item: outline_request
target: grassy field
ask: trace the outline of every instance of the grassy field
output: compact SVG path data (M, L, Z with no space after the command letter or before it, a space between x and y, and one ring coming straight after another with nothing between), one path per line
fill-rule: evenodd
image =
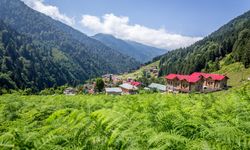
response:
M247 68L244 68L243 64L239 63L234 63L229 65L223 66L222 67L219 71L218 71L214 73L224 74L228 76L229 77L228 84L230 86L235 87L243 85L241 84L243 83L247 81L247 80L250 76L250 68L246 69Z
M222 93L202 94L181 94L177 95L167 94L145 94L130 96L108 96L104 95L92 96L83 95L75 96L66 96L62 95L52 96L36 96L4 95L0 97L0 149L40 149L44 150L51 149L133 149L178 149L182 150L189 149L250 149L250 85L249 83Z

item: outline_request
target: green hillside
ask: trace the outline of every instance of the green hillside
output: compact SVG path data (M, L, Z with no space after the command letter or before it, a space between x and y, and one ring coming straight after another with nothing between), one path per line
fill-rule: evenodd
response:
M186 149L190 150L205 149L250 149L250 106L250 84L248 83L240 88L230 89L228 93L196 94L179 94L178 96L170 94L145 94L130 96L106 96L102 95L96 96L33 96L5 95L0 97L0 149L40 149L44 150L51 149L143 149L177 149L182 150Z
M142 77L143 73L143 71L148 70L152 67L155 66L157 66L158 68L159 64L160 61L157 61L153 62L144 66L140 67L139 69L134 71L130 73L126 73L118 76L124 79L130 78L134 79Z
M29 87L36 91L45 88L67 84L74 86L79 84L90 78L100 76L107 73L120 73L129 71L136 68L141 64L132 58L124 55L110 48L98 41L66 25L32 9L27 6L20 0L0 0L0 26L5 28L0 28L0 74L4 74L4 78L10 78L9 81L17 85L16 88L24 88ZM7 87L9 85L2 85L7 82L0 81L0 88ZM8 47L13 52L6 53ZM21 39L25 37L26 40ZM24 61L21 64L20 61ZM11 55L15 57L10 57Z
M238 62L239 63L235 63L228 65L223 65L224 61L221 61L220 63L222 67L220 67L222 68L214 73L223 74L224 74L228 76L229 77L228 84L228 85L233 87L236 88L240 86L246 82L247 82L248 78L250 78L250 68L245 68L243 64Z
M250 66L250 10L244 14L234 19L227 24L223 26L218 30L210 35L192 45L188 47L175 50L169 52L162 57L160 63L160 69L161 67L160 75L165 75L169 73L179 73L188 74L199 71L204 70L207 72L212 72L216 71L220 69L219 61L223 59L226 55L231 54L231 59L226 63L242 62L245 68L249 68Z
M74 85L83 82L87 77L78 64L74 64L72 59L67 57L67 54L55 48L52 49L39 45L34 41L30 38L20 34L5 24L0 20L0 87L0 91L4 89L8 90L13 89L17 90L18 89L32 88L33 92L44 88L63 85L67 83L70 85ZM81 77L79 76L81 73Z

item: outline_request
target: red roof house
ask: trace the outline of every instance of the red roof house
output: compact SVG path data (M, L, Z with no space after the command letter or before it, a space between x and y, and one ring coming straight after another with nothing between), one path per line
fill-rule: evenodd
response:
M170 90L176 90L184 92L197 91L201 92L205 90L208 91L212 91L219 90L223 89L227 87L227 81L228 77L224 75L216 74L211 74L199 72L195 72L190 75L170 74L164 77L167 80L167 84Z
M141 83L136 81L133 81L129 83L132 85L138 87L142 84Z

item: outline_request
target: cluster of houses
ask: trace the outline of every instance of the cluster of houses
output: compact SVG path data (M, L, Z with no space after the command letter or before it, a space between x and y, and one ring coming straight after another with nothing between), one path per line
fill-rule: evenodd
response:
M181 93L200 92L205 92L203 93L217 91L227 89L227 83L228 77L224 75L216 74L212 74L197 72L195 72L190 75L170 74L166 76L165 77L166 81L166 85L164 85L156 83L152 83L147 87L144 88L144 90L156 90L160 92L172 92L176 93L181 92ZM130 82L124 83L114 88L105 88L106 93L109 94L133 94L137 93L138 89L141 89L141 82L132 81Z
M139 90L148 90L162 92L162 93L167 92L179 93L202 92L206 93L207 92L217 91L225 89L227 89L227 83L228 77L224 75L216 74L212 74L197 72L195 72L190 75L170 74L164 77L166 81L166 84L164 85L156 83L152 83L147 87L142 87L142 83L135 81L131 79L123 80L120 78L111 74L106 75L102 76L103 80L105 84L105 93L107 94L118 95L130 94L134 94L138 93ZM87 89L87 93L92 94L94 94L94 84L90 84L92 85L85 85L84 89ZM71 93L68 91L73 91L73 89L66 89L66 93Z
M166 92L166 86L164 85L159 84L155 83L151 83L148 87L143 88L141 83L136 81L131 81L133 82L127 82L122 84L117 87L105 88L106 95L107 94L118 95L131 94L129 95L133 94L137 94L139 90L143 89L146 90L152 90L162 92Z
M170 74L165 77L168 91L190 92L210 92L215 91L222 90L227 88L227 80L229 79L227 76L218 74L212 74L197 72L194 73L190 75L188 75Z
M112 74L106 74L102 76L102 78L105 84L105 87L111 87L119 85L119 84L124 82L122 78L116 75Z

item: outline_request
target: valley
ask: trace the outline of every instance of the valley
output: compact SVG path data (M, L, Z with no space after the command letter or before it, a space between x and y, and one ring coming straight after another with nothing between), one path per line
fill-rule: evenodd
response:
M134 1L119 2L111 0L113 3L90 1L77 1L71 2L63 1L31 0L0 0L0 150L24 150L33 149L44 150L55 149L112 150L118 149L145 150L149 149L160 150L222 150L246 150L250 148L250 9L236 18L237 13L230 10L226 14L226 5L210 1L206 3L220 6L219 11L221 15L213 15L215 8L203 9L207 14L197 11L205 6L191 0L187 5L180 7L169 5L164 1L139 3ZM198 28L204 18L210 22ZM236 9L238 8L228 1L227 4ZM226 17L232 19L228 23L224 22ZM194 14L189 14L184 10L192 10ZM221 22L227 23L221 26ZM171 31L166 29L173 27ZM112 10L119 15L113 14ZM196 17L201 14L205 16ZM175 0L176 5L180 6ZM218 30L214 31L215 26Z

